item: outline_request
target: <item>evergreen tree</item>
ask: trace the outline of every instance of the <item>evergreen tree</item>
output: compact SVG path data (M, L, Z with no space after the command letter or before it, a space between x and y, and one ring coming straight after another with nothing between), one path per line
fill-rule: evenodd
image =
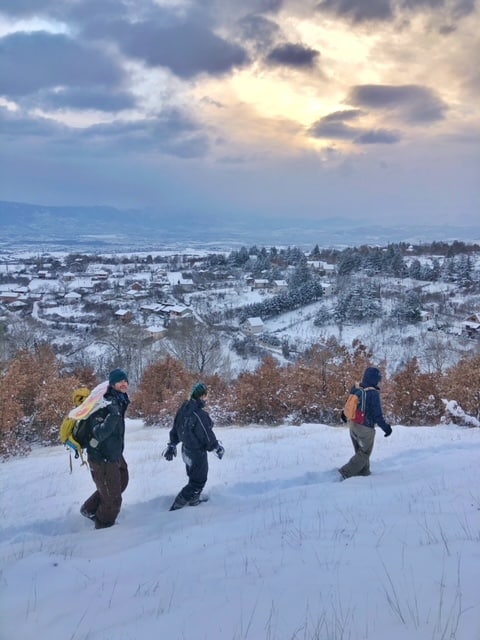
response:
M421 279L421 264L419 260L418 259L414 259L411 263L408 269L408 275L410 278L418 280Z

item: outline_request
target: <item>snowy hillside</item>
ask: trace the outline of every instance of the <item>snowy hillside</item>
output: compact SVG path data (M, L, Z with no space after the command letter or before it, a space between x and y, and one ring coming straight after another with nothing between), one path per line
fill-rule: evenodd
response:
M7 640L150 640L154 638L173 640L470 640L480 639L480 604L477 585L480 572L480 430L449 426L431 428L395 426L393 436L385 440L379 430L372 459L372 476L339 481L336 469L352 455L347 428L318 425L216 429L227 451L222 461L210 456L209 503L169 513L168 506L186 478L179 456L169 464L159 456L167 440L167 431L128 420L126 455L132 475L116 527L98 531L77 512L81 503L94 488L87 469L75 464L70 475L67 454L60 446L36 451L28 457L0 464L1 497L1 638Z

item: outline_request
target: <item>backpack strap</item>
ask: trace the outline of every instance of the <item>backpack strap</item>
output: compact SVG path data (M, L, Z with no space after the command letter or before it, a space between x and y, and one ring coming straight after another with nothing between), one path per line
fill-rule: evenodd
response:
M369 386L369 387L362 388L364 387L359 387L361 391L361 410L365 415L365 419L366 417L366 392L372 390L376 390L376 388L372 386Z

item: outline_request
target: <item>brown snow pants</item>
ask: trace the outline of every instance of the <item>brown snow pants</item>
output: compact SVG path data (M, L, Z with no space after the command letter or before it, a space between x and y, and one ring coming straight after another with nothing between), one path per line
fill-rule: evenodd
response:
M128 466L123 456L119 462L100 462L89 460L89 465L92 477L96 487L96 491L87 499L82 507L87 512L95 515L95 528L105 528L113 525L120 511L122 502L122 495L128 484L129 479Z
M355 451L354 456L339 470L344 478L361 475L365 476L370 474L370 457L373 450L375 435L375 428L349 422L351 440Z

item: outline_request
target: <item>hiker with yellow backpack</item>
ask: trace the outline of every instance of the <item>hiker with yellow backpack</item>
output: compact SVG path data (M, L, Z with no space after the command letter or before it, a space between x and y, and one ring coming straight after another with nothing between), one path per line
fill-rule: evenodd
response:
M90 472L95 485L95 490L81 506L80 513L94 523L96 530L113 526L122 506L122 495L129 482L128 466L123 454L125 441L125 414L129 403L127 374L121 369L115 369L110 372L108 380L100 383L89 394L86 388L79 389L74 394L75 407L71 410L61 426L61 441L83 460L82 449L86 450Z
M379 426L384 432L384 438L392 435L392 428L385 420L382 409L379 385L382 375L377 367L367 367L363 375L362 382L352 388L342 413L342 420L348 423L350 435L354 450L354 454L348 462L340 468L339 472L343 479L355 476L370 476L370 457L373 450L375 435L375 425Z

